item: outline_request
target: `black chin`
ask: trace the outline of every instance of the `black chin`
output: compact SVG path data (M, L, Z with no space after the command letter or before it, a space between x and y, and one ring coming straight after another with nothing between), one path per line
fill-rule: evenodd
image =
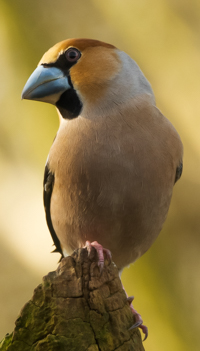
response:
M63 118L67 119L71 119L75 118L79 116L82 109L82 103L79 98L76 92L73 88L67 90L63 93L58 101L57 100L56 106L59 110Z

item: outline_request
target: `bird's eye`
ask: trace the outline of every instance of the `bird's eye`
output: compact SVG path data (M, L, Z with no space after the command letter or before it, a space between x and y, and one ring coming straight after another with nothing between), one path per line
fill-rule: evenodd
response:
M80 58L81 54L77 49L73 48L69 48L65 53L65 55L68 61L71 62L75 62Z

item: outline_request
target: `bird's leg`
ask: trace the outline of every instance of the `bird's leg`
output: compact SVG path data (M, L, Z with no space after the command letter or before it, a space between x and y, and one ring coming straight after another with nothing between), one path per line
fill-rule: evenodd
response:
M148 335L148 329L144 324L143 326L143 321L141 316L133 307L132 302L134 298L133 296L128 297L128 296L124 288L123 286L123 288L127 297L128 302L132 312L135 318L135 323L128 329L130 330L135 329L133 328L139 327L145 335L143 341L147 339Z
M86 241L85 245L85 249L86 247L89 255L93 246L97 252L98 258L98 264L100 271L101 272L102 272L104 265L104 253L109 261L112 259L111 252L107 249L103 248L102 244L101 246L97 241L95 241L91 243L90 241Z

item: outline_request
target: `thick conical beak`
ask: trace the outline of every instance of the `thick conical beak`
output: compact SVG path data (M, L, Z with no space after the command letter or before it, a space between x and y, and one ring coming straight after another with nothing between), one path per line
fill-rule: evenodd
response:
M41 101L53 104L55 105L58 100L63 92L71 88L67 77L59 68L53 67L44 67L43 65L39 65L35 70L29 78L23 89L22 94L22 99L25 99Z

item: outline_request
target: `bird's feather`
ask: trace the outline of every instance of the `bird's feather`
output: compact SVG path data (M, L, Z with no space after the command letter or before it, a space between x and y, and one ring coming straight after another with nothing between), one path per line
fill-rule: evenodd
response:
M45 167L44 177L43 186L43 199L46 217L47 224L53 240L55 247L56 247L54 251L53 249L53 252L57 252L61 254L63 257L63 255L60 242L56 234L52 223L50 210L51 198L53 189L54 181L54 176L52 172L50 170L48 166L48 161Z

